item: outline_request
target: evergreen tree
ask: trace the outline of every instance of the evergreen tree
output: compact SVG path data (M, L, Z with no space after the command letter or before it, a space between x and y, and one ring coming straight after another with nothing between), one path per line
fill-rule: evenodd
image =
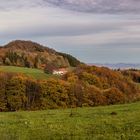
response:
M7 65L11 65L11 62L9 58L6 58L5 61L6 66Z

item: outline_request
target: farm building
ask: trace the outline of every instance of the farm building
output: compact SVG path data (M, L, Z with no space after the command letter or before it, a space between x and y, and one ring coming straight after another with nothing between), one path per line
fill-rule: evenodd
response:
M57 75L63 75L67 73L68 72L66 68L61 68L59 69L54 69L52 73L52 74Z

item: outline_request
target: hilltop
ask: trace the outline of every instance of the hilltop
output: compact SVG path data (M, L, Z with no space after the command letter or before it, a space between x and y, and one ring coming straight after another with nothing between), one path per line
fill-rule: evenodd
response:
M80 64L80 61L68 54L58 52L52 49L34 42L30 41L16 40L17 41L13 41L5 45L0 47L0 65L5 65L20 66L25 67L38 68L42 69L48 63L50 63L57 66L58 67L70 67L70 66L74 67Z

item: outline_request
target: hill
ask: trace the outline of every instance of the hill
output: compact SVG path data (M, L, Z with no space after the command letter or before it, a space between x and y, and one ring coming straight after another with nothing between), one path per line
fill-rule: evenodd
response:
M79 139L85 140L83 139L92 140L90 139L99 140L140 140L140 116L139 118L140 111L140 102L130 104L101 107L87 108L78 108L72 110L72 116L70 109L60 110L46 110L44 111L24 112L0 113L0 133L1 139L6 140L33 140L31 139L42 140L46 139L49 140L75 140Z
M37 68L42 69L44 68L46 64L52 64L56 66L57 67L67 67L72 66L74 67L80 64L80 61L68 54L61 53L47 47L41 45L37 43L29 41L25 41L18 40L10 42L6 45L0 47L0 65L4 65L19 66L33 68Z
M104 67L102 66L107 67L111 69L122 69L120 70L126 69L124 70L131 69L140 69L140 64L138 63L103 63L105 64L99 63L92 63L94 64L91 63L89 64L90 66L95 65L100 67Z

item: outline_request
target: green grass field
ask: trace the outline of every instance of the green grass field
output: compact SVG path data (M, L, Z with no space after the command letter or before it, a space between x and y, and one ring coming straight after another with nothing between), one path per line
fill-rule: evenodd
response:
M71 109L59 110L34 111L32 112L18 112L0 113L0 139L3 140L140 140L140 102L137 103L121 105L109 106L103 107L85 108L81 108L73 109L71 114Z
M50 74L46 74L42 71L44 70L35 69L31 68L20 67L12 66L0 66L0 71L5 72L6 72L21 73L34 78L37 79L46 79L52 77L58 77Z

